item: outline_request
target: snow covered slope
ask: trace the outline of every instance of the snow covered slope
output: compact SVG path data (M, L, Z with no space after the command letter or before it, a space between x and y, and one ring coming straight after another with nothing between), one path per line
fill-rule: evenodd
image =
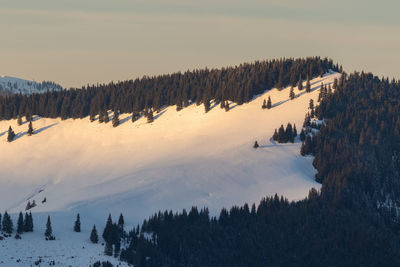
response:
M114 129L111 124L90 123L88 118L80 120L67 120L38 118L33 123L36 133L32 136L26 136L27 124L17 126L16 120L0 122L0 209L18 212L24 209L28 200L35 200L39 204L33 211L93 210L101 209L102 219L111 211L123 211L134 224L161 209L176 209L189 208L193 205L208 206L214 214L222 207L229 207L235 204L258 202L262 197L276 193L285 195L290 199L299 199L305 196L311 187L318 187L313 178L315 171L311 164L312 158L299 156L300 143L279 145L270 140L274 129L288 122L295 123L300 130L311 97L316 100L321 82L325 84L331 83L340 74L332 74L312 81L313 93L295 92L301 96L288 101L289 89L268 91L251 102L240 106L231 105L231 109L228 113L216 106L206 115L203 106L192 105L178 112L175 107L168 107L155 116L155 122L148 124L144 117L132 124L129 113L121 115L121 125ZM11 143L6 142L9 124L17 134L16 140ZM270 96L274 107L269 110L261 109L262 101ZM251 147L256 139L262 147L256 150ZM44 197L48 198L45 204L40 203Z
M0 76L0 94L11 93L17 93L28 94L37 93L56 90L61 90L62 87L52 82L44 82L40 83L7 76Z
M63 251L63 256L57 259L66 264L76 265L76 258L83 253L94 256L102 252L101 246L94 247L88 243L90 228L95 223L100 233L110 212L115 220L121 211L128 226L133 226L159 210L172 209L176 211L196 205L200 207L208 206L212 215L217 215L221 208L257 202L263 197L277 193L293 200L304 198L311 187L320 188L313 178L316 170L312 167L312 157L300 157L300 144L298 140L293 144L277 144L271 140L274 129L289 122L295 123L299 132L311 98L316 101L321 83L330 84L341 74L332 73L312 80L312 93L300 92L295 88L296 98L289 101L289 87L281 90L274 89L254 98L252 102L239 106L232 104L229 113L217 107L205 114L203 106L192 105L178 112L174 106L166 108L156 115L153 123L148 124L144 117L132 124L129 114L121 114L121 125L114 129L111 124L90 123L88 118L80 120L68 120L36 118L33 124L36 133L32 136L26 136L27 122L18 127L16 121L0 121L0 211L8 210L13 213L24 211L28 201L39 204L33 209L35 225L39 228L38 232L24 236L23 240L40 244L44 248L31 251L33 258L49 253L43 240L44 225L48 214L52 217L54 233L58 240L52 253ZM8 245L0 247L0 255L7 255L7 264L16 264L15 259L24 243L8 239ZM83 232L79 234L71 232L77 211L81 214ZM11 143L7 143L7 130L10 124L17 134L16 140ZM263 99L272 98L273 107L269 110L261 108ZM84 253L70 238L79 240L86 249ZM261 148L253 149L255 139L260 144ZM87 266L88 255L83 265Z

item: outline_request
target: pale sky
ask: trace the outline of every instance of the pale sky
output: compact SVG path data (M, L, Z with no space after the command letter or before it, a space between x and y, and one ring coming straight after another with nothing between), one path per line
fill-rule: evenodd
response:
M143 75L153 75L206 67L219 67L272 58L316 56L329 57L343 65L346 71L361 70L373 72L377 75L400 78L400 0L335 0L240 0L82 0L0 0L0 76L6 75L39 81L52 80L66 87L137 78Z

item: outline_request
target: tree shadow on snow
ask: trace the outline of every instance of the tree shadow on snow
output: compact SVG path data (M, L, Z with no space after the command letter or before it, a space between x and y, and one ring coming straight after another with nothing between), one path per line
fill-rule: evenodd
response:
M34 129L34 134L38 134L58 124L59 123L54 123L52 124L51 124L47 126L45 126L39 129L35 130Z

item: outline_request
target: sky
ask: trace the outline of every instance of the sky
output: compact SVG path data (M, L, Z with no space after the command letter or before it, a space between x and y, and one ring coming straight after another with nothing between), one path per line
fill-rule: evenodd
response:
M400 78L400 19L398 15L400 0L373 1L369 0L300 0L200 0L34 0L0 0L0 74L38 81L49 80L54 81L66 87L80 87L84 85L137 78L146 75L154 75L207 67L211 68L236 65L241 63L274 58L315 56L328 57L342 65L347 72L358 71L368 71L380 76Z

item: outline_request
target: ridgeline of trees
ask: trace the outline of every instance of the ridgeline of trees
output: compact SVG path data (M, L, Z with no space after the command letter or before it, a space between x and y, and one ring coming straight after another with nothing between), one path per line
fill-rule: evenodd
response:
M191 103L204 104L206 113L208 111L211 99L215 99L217 104L228 101L232 101L241 104L250 101L253 96L273 87L282 88L289 85L295 86L302 77L312 77L324 74L330 69L338 71L342 68L333 63L330 59L314 57L303 59L282 59L242 64L238 66L219 69L204 69L151 77L145 76L139 79L100 85L88 85L82 88L48 92L39 94L25 95L19 94L0 98L0 120L6 120L20 116L26 116L29 121L33 115L52 118L61 117L61 119L90 117L92 121L97 114L101 117L108 116L106 111L113 110L122 113L135 113L152 109L156 111L167 105L177 105L177 109L184 108Z

